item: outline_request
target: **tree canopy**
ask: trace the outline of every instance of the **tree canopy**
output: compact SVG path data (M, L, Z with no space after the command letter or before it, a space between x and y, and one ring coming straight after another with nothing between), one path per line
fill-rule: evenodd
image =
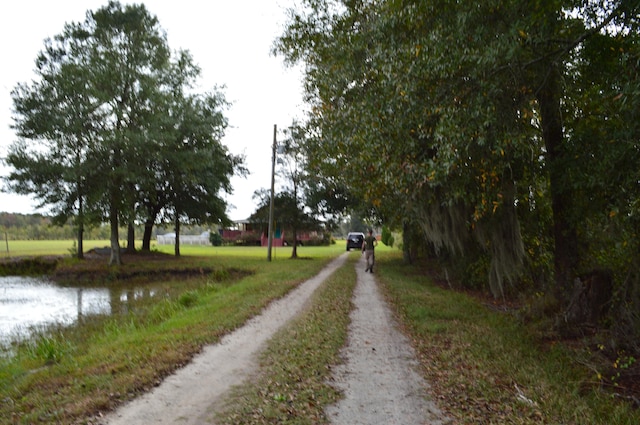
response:
M637 209L638 108L640 52L639 26L640 6L637 1L549 1L483 0L472 4L448 0L393 0L373 1L304 0L299 10L291 10L289 22L273 48L289 62L305 64L305 89L311 112L308 118L313 136L307 145L314 168L352 193L358 194L385 224L404 231L404 250L418 249L455 259L468 271L483 270L493 294L499 297L520 281L551 286L560 302L567 304L577 277L590 270L613 267L620 276L636 276L630 281L619 280L620 286L638 288ZM605 259L603 246L610 248Z
M222 110L228 105L216 87L212 93L196 94L192 90L200 71L187 51L171 52L165 34L156 18L142 5L125 5L112 1L95 12L88 11L84 22L66 24L62 33L47 41L36 61L36 80L20 84L12 92L14 107L14 128L19 138L10 148L6 162L15 169L7 178L9 188L19 193L35 194L42 206L49 206L63 221L74 215L79 225L79 254L82 253L82 230L85 223L109 222L111 226L112 263L120 264L118 228L121 223L144 222L152 226L158 217L169 218L176 223L227 222L225 201L219 196L221 191L231 192L230 175L247 172L242 166L243 158L231 155L220 141L228 124Z

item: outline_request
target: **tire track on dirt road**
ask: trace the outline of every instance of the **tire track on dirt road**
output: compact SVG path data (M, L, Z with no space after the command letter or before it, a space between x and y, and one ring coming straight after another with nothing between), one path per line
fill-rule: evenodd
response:
M392 313L378 289L374 275L364 271L366 264L363 257L357 264L357 285L355 289L353 300L355 307L351 314L351 322L348 332L348 341L341 354L346 362L334 369L333 385L344 392L344 399L326 410L327 416L335 425L365 425L378 424L417 425L422 424L443 425L451 422L428 397L428 384L418 372L419 363L408 338L399 330Z

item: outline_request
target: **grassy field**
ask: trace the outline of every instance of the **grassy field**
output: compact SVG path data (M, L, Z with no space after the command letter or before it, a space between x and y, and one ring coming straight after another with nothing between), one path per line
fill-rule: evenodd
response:
M109 409L149 389L186 361L204 345L214 342L261 310L269 301L282 296L306 278L316 273L333 257L344 252L344 243L324 248L301 248L298 255L311 260L289 261L290 248L277 248L271 263L266 262L266 248L207 247L183 246L181 259L162 255L162 261L149 266L129 259L123 269L131 271L170 268L213 269L210 274L189 279L164 277L162 283L174 289L168 297L145 306L145 312L84 322L84 326L57 330L15 347L17 355L0 359L0 418L12 418L6 423L86 423L92 415ZM403 265L400 252L381 246L377 253L377 279L418 352L424 374L439 405L458 424L572 424L632 425L640 423L640 413L630 401L603 386L590 349L579 341L544 340L517 318L516 312L492 308L486 300L437 286L421 269ZM355 275L352 267L360 254L353 252L348 263L320 288L305 314L293 321L272 340L263 355L261 376L237 391L229 401L229 408L216 418L222 423L265 424L271 423L310 424L325 423L321 411L339 395L325 384L328 366L340 361L335 355L344 342ZM94 266L97 276L107 268L102 260ZM226 274L224 270L243 270L245 274ZM81 267L71 260L62 267ZM162 252L171 252L172 247L162 247Z
M75 251L75 240L49 240L45 241L27 240L19 240L17 241L8 241L8 250L6 240L0 246L0 258L31 256L69 255L71 251ZM249 247L229 246L217 247L209 245L192 245L180 244L181 255L192 256L214 256L218 255L231 256L239 256L253 258L261 257L266 259L267 253L267 247ZM326 247L298 247L298 256L323 256L327 252L338 254L345 250L345 242L339 240L336 244ZM84 251L86 252L94 248L110 247L110 242L106 240L84 240ZM272 247L272 259L290 258L292 247ZM151 243L151 251L173 254L174 250L174 245L159 245L155 242ZM136 248L141 248L142 241L136 241ZM126 241L121 241L121 247L126 246Z
M30 256L70 255L70 250L74 248L74 241L70 240L49 240L45 241L27 240L19 240L15 241L12 240L8 241L2 241L0 244L0 258ZM109 241L85 241L85 250L95 247L103 247L109 245Z
M132 277L123 282L102 259L78 262L70 259L60 265L61 274L80 269L82 276L92 276L88 284L115 287L124 283L138 286L162 284L164 297L135 307L120 315L88 318L78 326L51 329L30 340L12 346L12 355L0 357L0 418L11 418L11 423L72 423L110 409L128 399L151 388L165 376L185 363L206 344L213 343L259 312L272 300L281 297L301 282L315 274L333 258L343 252L344 247L336 246L300 248L299 253L305 260L293 261L289 259L291 249L281 248L274 251L273 262L266 262L266 249L248 248L184 247L181 258L157 253L151 257L130 256L118 271ZM178 270L194 270L192 275L162 275L162 270L173 271ZM48 255L58 254L54 246L64 249L64 244L45 243ZM45 252L38 243L36 253ZM24 250L26 256L36 252ZM201 270L213 270L205 274Z

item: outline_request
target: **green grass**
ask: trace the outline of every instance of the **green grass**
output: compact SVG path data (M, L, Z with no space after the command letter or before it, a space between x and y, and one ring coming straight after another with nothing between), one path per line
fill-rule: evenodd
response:
M0 243L0 258L31 256L69 255L75 244L74 240L19 240L15 241L8 241L8 252L5 240ZM262 258L267 258L267 247L256 247L225 246L217 247L210 245L194 245L180 244L181 255L195 256L202 255L206 256L217 255ZM304 257L309 256L313 257L324 255L328 250L337 253L345 250L344 241L340 241L329 247L298 247L298 256ZM95 248L109 247L111 243L107 240L84 240L83 244L85 252ZM290 258L292 247L272 247L272 259ZM174 254L174 245L159 245L153 240L151 246L151 251ZM136 249L141 248L141 241L136 241ZM121 248L126 246L126 241L120 241Z
M74 246L74 240L46 240L42 241L36 240L11 240L0 242L0 258L31 256L70 255L70 251ZM97 247L101 248L109 245L109 240L88 240L83 242L85 251Z
M628 425L640 423L640 411L600 387L591 370L584 366L589 361L590 351L580 345L541 341L532 335L536 333L517 320L514 315L496 310L476 298L434 285L430 279L415 269L402 264L400 253L378 256L378 277L411 337L416 343L425 375L442 407L455 418L455 424L577 424Z
M148 389L185 362L202 347L241 325L271 300L282 296L302 281L320 270L330 259L344 252L344 243L325 248L300 248L299 255L312 260L289 261L290 248L277 248L272 262L266 262L266 248L183 246L181 259L166 255L162 262L140 263L128 260L121 271L150 271L162 267L212 270L203 276L191 278L162 277L161 283L170 289L168 298L146 306L145 314L133 314L90 321L77 328L57 329L19 348L17 357L0 359L0 418L8 418L15 423L69 423L105 411ZM631 404L601 387L595 371L588 368L593 353L577 342L539 340L536 333L510 313L496 310L478 298L439 287L419 268L403 265L400 252L381 246L377 251L376 277L416 347L425 377L438 404L458 424L587 424L628 425L640 423L640 414ZM335 273L314 297L307 310L277 334L261 358L261 372L254 382L243 386L229 398L227 407L215 420L236 424L287 423L296 424L325 423L323 409L340 395L325 384L331 365L340 362L335 355L344 343L351 295L355 281L353 263L360 255L353 252L346 266ZM114 286L120 280L104 262L93 271ZM61 267L79 270L87 264L69 261ZM157 249L170 253L173 247Z
M228 257L254 258L267 259L267 248L255 246L251 247L233 246L224 246L218 247L212 246L190 245L181 245L180 248L181 255L200 255L215 256L222 255ZM325 256L327 252L338 255L345 250L344 241L342 241L330 246L309 246L297 247L297 255L302 258L307 257L312 257ZM292 251L292 247L272 247L272 261L286 259L290 258ZM152 250L165 253L174 254L174 249L173 245L152 245Z
M164 276L159 283L156 276L149 278L144 275L133 278L137 285L160 284L168 291L164 299L140 306L126 314L88 319L78 326L50 330L32 340L14 346L14 355L0 359L0 418L10 418L13 423L71 423L111 409L130 398L151 388L165 376L185 363L206 344L215 342L259 312L272 300L281 297L302 281L315 274L334 257L343 251L334 247L300 249L299 254L310 259L294 261L283 255L276 255L271 263L266 261L266 250L250 249L246 251L208 247L191 247L184 250L182 257L165 256L159 261L130 258L119 271L130 272L184 269L199 270L210 266L214 271L187 278ZM64 271L79 270L97 277L98 283L87 281L88 285L102 284L119 285L122 279L102 261L95 263L68 260L61 267ZM224 270L236 270L227 274Z

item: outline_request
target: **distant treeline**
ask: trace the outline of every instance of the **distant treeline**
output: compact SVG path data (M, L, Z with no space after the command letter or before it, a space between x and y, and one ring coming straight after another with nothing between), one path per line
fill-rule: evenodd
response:
M0 212L0 232L2 233L0 239L17 240L71 240L77 237L77 228L70 222L60 226L53 223L53 217L41 214L25 214ZM85 228L84 237L85 240L108 240L110 236L110 229L108 225L104 224L96 227ZM209 229L197 226L181 228L181 234L199 234ZM170 227L154 226L153 234L153 238L158 234L162 234L173 231ZM135 230L136 236L141 238L143 233L143 226L136 226ZM126 239L127 234L126 227L120 230L120 239Z

